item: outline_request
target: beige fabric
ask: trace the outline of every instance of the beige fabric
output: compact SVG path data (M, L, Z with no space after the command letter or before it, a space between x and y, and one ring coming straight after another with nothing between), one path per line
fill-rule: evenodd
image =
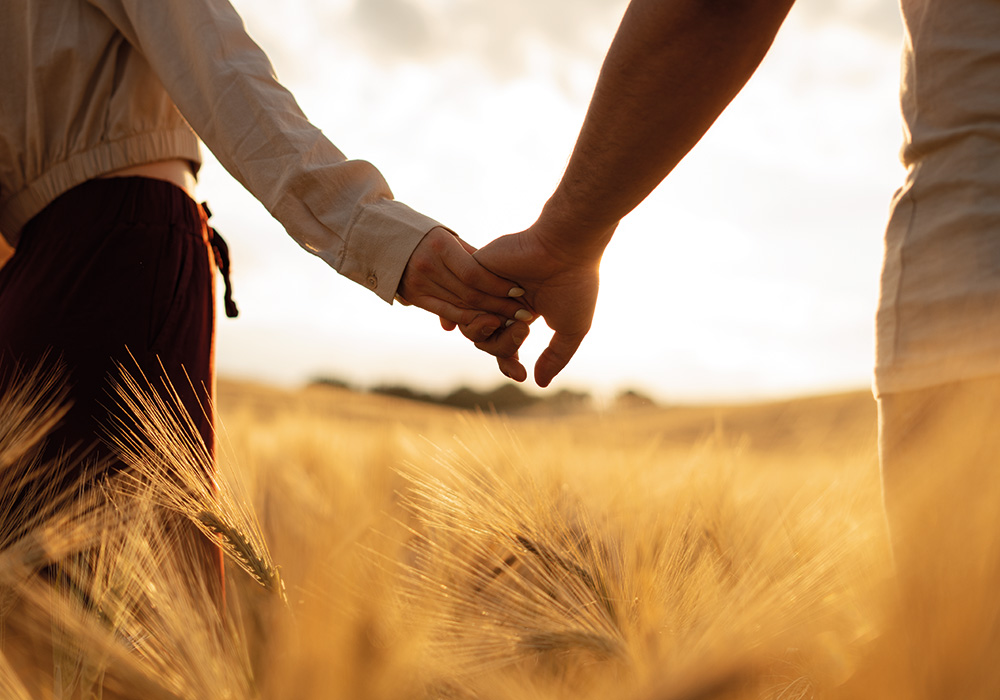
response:
M886 236L886 251L877 321L876 393L907 391L947 382L1000 374L1000 3L996 0L903 0L902 7L907 33L901 99L906 129L902 159L908 170L905 184L895 196Z
M0 38L4 59L0 82L0 232L15 246L24 224L62 193L93 177L131 165L178 157L200 163L198 134L223 165L269 210L301 246L390 303L412 250L436 222L393 200L389 187L375 167L365 161L349 160L306 119L290 94L276 81L269 60L249 37L237 12L224 0L3 0Z

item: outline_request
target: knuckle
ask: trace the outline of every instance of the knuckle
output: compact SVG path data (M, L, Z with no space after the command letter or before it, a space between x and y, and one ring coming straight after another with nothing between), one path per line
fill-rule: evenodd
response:
M485 306L488 302L490 298L488 295L474 288L469 290L464 294L465 302L470 305L479 308L485 308Z
M458 274L459 279L471 286L479 287L483 286L483 279L477 264L474 263L470 265L463 265Z
M414 262L414 271L421 276L427 276L433 272L435 268L435 262L430 258L422 256Z
M475 325L475 323L480 314L474 310L468 309L463 309L458 311L458 323L462 325L464 329L467 329L471 332L475 332L475 329L471 327Z
M450 235L443 235L439 232L435 230L433 233L428 236L430 246L433 251L438 254L442 253L447 249Z

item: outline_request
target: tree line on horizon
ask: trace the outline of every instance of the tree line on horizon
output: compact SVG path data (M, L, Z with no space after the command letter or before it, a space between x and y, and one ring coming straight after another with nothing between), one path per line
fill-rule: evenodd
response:
M466 386L459 387L447 393L433 393L416 389L403 384L379 384L366 389L361 389L344 380L333 377L316 377L310 381L310 385L334 387L466 410L495 411L501 413L516 413L539 409L556 412L570 412L587 410L593 408L593 397L589 392L563 389L542 394L527 391L518 384L511 382L502 383L490 390L482 391ZM621 407L654 406L656 401L636 389L625 389L615 396L615 405Z

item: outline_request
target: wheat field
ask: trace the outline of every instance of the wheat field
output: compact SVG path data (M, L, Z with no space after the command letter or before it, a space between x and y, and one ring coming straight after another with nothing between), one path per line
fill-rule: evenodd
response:
M58 386L16 394L0 414L0 494L15 486L45 505L29 516L0 499L0 696L7 698L342 698L354 700L631 698L646 700L936 697L925 678L951 679L976 649L953 648L950 658L914 639L913 613L897 603L911 578L894 571L880 502L874 401L864 392L755 405L622 408L566 414L510 416L462 411L330 387L289 391L239 382L219 383L219 476L215 485L197 477L208 458L181 414L145 396L138 384L120 390L143 426L117 446L136 470L85 497L54 499L45 491L47 466L32 459L34 446L59 414ZM218 543L227 555L226 591L222 599L198 562L197 541ZM975 610L996 608L987 589L966 603ZM978 691L953 697L996 697L1000 686L980 683Z

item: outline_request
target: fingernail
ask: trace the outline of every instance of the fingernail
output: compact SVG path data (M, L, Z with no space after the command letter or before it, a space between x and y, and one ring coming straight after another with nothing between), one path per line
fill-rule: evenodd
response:
M493 335L493 333L497 331L499 327L488 326L481 331L484 338L488 338Z
M513 320L507 320L505 323L505 328L510 326L514 324L516 322Z
M525 295L525 289L518 287L512 287L508 293L508 297L516 298Z
M526 334L522 333L516 333L512 335L512 340L518 345L522 344L526 338Z
M533 319L533 314L529 311L525 309L520 309L514 314L515 319L522 321L529 321Z

